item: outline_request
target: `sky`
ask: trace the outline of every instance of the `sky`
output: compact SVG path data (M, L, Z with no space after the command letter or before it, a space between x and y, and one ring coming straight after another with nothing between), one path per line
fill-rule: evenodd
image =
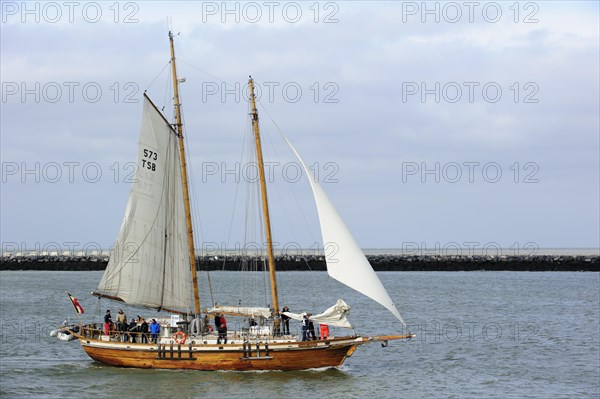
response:
M316 209L310 199L310 188L296 161L283 146L279 130L286 134L313 170L362 248L403 248L420 254L427 248L451 248L462 254L480 253L486 248L512 248L517 254L532 254L539 248L600 248L599 2L388 2L384 1L290 2L2 2L0 27L2 100L0 152L2 167L0 231L3 250L90 250L112 246L123 218L136 158L144 90L172 118L168 31L173 29L181 91L192 184L196 236L207 254L218 248L242 246L247 225L259 222L243 217L245 187L252 170L241 155L248 144L247 78L251 74L258 85L262 134L269 165L274 238L280 248L321 246Z

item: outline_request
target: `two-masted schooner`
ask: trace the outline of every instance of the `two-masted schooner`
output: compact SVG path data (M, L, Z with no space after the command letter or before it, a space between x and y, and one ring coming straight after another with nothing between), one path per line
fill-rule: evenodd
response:
M83 324L75 334L87 354L94 360L110 365L143 368L214 370L296 370L340 366L359 346L369 342L412 338L412 334L365 337L353 334L346 336L322 336L314 340L301 341L288 333L282 334L279 324L281 312L278 299L266 184L253 79L249 80L252 128L256 148L267 247L272 307L245 308L232 306L200 309L193 234L176 63L172 33L169 32L172 77L174 88L175 121L171 124L144 93L143 114L137 161L137 169L119 235L105 272L94 295L135 306L174 313L180 322L163 325L161 335L154 342L135 339L135 334L106 331L101 324ZM324 242L336 242L335 258L325 255L330 276L380 303L404 324L399 313L382 284L321 187L314 179L309 179L316 203ZM220 342L216 332L207 332L201 325L202 315L221 313L248 317L255 314L271 321L270 327L245 328L240 331L229 331L226 343ZM321 314L309 317L316 323L341 327L351 327L346 317L349 307L340 299L336 304ZM288 142L309 176L313 176L292 145ZM288 317L302 319L303 314L286 313Z

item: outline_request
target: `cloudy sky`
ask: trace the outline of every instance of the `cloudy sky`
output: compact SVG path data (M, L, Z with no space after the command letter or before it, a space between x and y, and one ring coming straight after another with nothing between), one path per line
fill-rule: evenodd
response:
M297 179L297 163L282 145L277 126L286 133L312 168L363 248L459 247L463 249L498 246L530 253L532 248L599 247L599 222L599 2L232 2L154 2L2 2L1 45L2 102L1 107L1 238L3 249L110 247L118 235L136 155L144 90L171 117L169 75L168 16L175 34L179 75L187 80L181 87L199 240L219 246L236 244L246 223L237 208L244 207L241 193L234 208L236 178L248 181L244 160L240 158L248 126L245 84L251 73L259 86L266 155L271 157L274 234L281 247L294 242L305 248L320 239L314 206L307 200L308 182Z

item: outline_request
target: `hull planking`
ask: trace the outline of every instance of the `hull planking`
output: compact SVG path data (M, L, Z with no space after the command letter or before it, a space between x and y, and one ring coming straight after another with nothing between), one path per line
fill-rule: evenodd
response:
M370 341L364 337L349 337L320 341L290 342L271 342L267 348L263 343L259 343L259 348L254 344L251 350L246 350L242 344L140 344L116 342L108 342L86 338L80 338L80 343L87 354L94 360L114 366L140 368L183 369L212 371L221 370L244 371L277 370L288 371L328 367L340 367L358 346Z

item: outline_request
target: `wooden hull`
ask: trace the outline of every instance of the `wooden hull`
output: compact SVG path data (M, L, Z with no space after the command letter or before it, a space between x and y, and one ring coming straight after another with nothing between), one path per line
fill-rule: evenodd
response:
M80 338L80 342L84 350L92 359L109 365L125 367L171 369L252 371L257 370L277 370L286 371L341 366L359 345L369 342L369 339L360 337L349 337L320 341L294 342L275 342L269 344L268 349L260 343L258 352L254 343L251 351L245 351L241 344L196 344L174 345L141 344L114 342L108 342L86 338Z

